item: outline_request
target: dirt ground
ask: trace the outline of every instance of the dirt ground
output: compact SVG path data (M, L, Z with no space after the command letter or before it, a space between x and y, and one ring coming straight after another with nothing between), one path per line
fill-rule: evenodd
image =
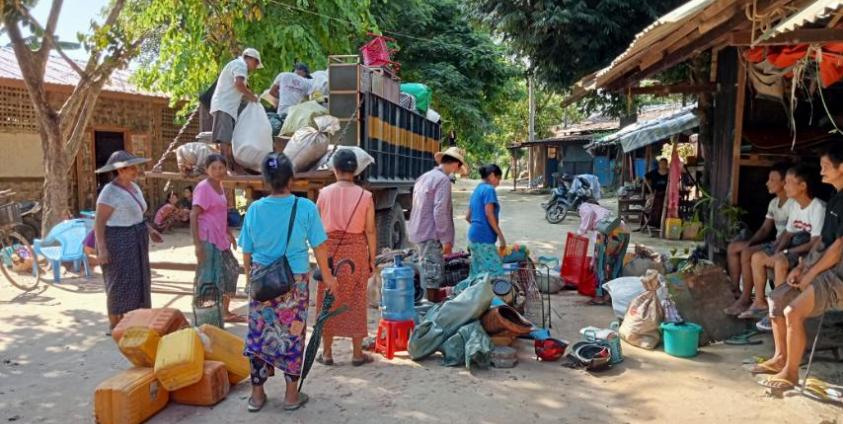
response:
M694 423L726 422L843 423L843 410L798 397L770 399L740 364L754 355L771 355L772 345L768 336L760 346L737 347L720 344L703 348L699 356L692 359L673 358L658 350L651 352L623 345L625 361L608 372L594 375L535 360L531 343L518 341L519 363L514 369L471 370L442 367L437 356L417 363L402 354L390 362L377 355L373 365L351 368L349 342L339 339L334 352L339 366L327 367L316 364L304 387L312 401L300 411L286 414L281 408L282 378L271 379L267 387L271 401L260 414L247 414L248 382L234 387L226 400L211 408L171 405L150 420L154 423L229 422L257 423L330 422L364 423L389 419L396 422L469 422L474 423L543 422L671 422ZM129 367L110 337L104 335L106 328L105 301L100 274L86 280L67 274L60 285L45 284L33 293L23 293L0 280L0 421L32 423L61 423L92 422L93 391L99 382ZM510 242L524 242L538 255L561 255L565 234L574 229L579 220L575 216L556 226L546 223L539 205L546 197L512 193L508 187L501 187L502 227ZM569 291L553 296L552 332L556 338L578 340L578 329L588 325L607 326L613 319L610 307L583 306L583 298ZM172 306L190 314L190 297L180 293L191 289L192 272L153 271L153 303L155 307ZM188 262L193 261L188 233L183 229L153 249L152 260ZM455 214L462 217L472 185L462 181L456 188ZM663 248L684 247L683 243L665 243L634 233L632 240ZM457 218L458 246L464 246L466 223ZM246 313L245 298L235 300L236 311ZM377 312L370 309L370 329L374 332ZM226 327L231 331L243 335L244 324ZM843 366L837 364L838 382Z

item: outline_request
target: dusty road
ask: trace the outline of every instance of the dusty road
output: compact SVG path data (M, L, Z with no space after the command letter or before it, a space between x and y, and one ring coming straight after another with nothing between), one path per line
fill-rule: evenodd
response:
M375 363L360 368L350 367L348 342L338 341L335 356L340 364L330 368L316 364L305 388L313 400L303 409L292 414L281 411L282 380L277 378L268 382L269 404L259 415L246 413L247 383L234 387L227 399L213 408L198 408L171 404L150 421L154 423L205 423L210 422L251 423L339 422L360 423L390 420L396 422L465 422L476 423L569 422L794 423L840 423L843 410L798 398L768 399L739 364L753 355L770 355L771 343L768 337L761 346L739 347L720 345L706 347L696 359L685 360L624 345L625 362L609 372L593 375L534 360L530 343L519 342L519 366L508 370L470 370L442 367L436 357L415 364L403 355L390 362L378 357ZM99 382L129 366L110 338L104 335L107 323L100 275L88 280L68 277L58 286L46 285L34 293L23 294L0 280L0 421L31 423L91 423L93 391ZM502 187L503 227L511 242L525 242L538 254L560 255L565 234L577 220L572 218L568 225L547 225L539 205L544 197L514 194ZM612 319L610 308L582 306L583 298L569 292L554 296L553 335L575 341L578 329L587 325L607 325ZM172 236L153 252L154 259L189 262L193 257L186 231ZM189 290L193 274L185 272L153 272L155 291ZM153 295L154 306L172 306L190 312L188 296L157 293ZM470 187L462 183L457 188L455 213L461 217ZM464 241L465 223L457 218L459 238ZM234 302L240 313L246 312L243 299ZM229 330L242 335L244 325L230 326ZM370 311L370 328L374 329L376 311ZM637 232L632 242L645 240ZM837 365L838 380L843 372Z

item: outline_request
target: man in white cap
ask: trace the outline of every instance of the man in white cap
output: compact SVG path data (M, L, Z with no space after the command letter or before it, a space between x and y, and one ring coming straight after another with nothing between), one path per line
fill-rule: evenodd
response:
M442 282L444 269L444 255L452 252L455 234L454 226L450 176L456 173L467 174L463 150L456 147L450 147L444 151L434 155L438 166L417 179L413 191L413 204L408 229L410 241L416 245L419 253L421 282L427 293L428 300L434 301L438 299L438 292Z
M258 98L247 86L248 73L263 67L259 52L253 48L246 48L241 56L232 60L223 68L217 81L216 88L211 100L210 111L213 118L212 140L218 144L235 173L242 173L242 168L235 162L232 149L232 136L240 105L243 100L257 102Z

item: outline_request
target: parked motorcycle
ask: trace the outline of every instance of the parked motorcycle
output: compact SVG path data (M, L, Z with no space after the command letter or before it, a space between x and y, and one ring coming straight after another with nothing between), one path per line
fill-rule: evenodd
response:
M597 204L592 191L591 186L586 180L581 179L579 188L571 192L571 183L573 179L567 176L563 176L560 180L558 186L551 191L551 198L547 203L543 203L542 206L546 211L546 220L550 223L557 224L563 221L571 210L576 212L580 205L585 202Z

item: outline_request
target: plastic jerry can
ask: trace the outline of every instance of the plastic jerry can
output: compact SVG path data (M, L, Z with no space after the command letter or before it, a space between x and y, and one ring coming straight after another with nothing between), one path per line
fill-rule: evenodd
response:
M161 337L172 332L189 326L183 313L177 309L169 308L154 308L152 309L139 309L127 313L112 331L112 336L115 341L119 342L123 334L128 328L135 327L146 327L155 330Z
M683 230L682 220L679 218L667 218L665 221L665 238L673 240L677 240L681 239L682 234Z
M186 328L163 336L159 342L154 367L155 375L164 387L171 392L196 383L202 378L203 372L204 353L202 343L196 331L192 328Z
M224 363L217 361L204 361L202 380L194 384L175 391L171 393L171 397L174 402L188 405L205 406L212 406L225 398L229 392L230 387L227 373Z
M131 327L126 330L120 340L118 346L121 352L133 365L140 367L153 367L155 360L160 337L156 331L145 327Z
M157 380L151 368L131 368L104 381L96 388L94 396L94 408L95 422L101 424L131 424L142 423L165 407L169 399L169 393Z
M204 324L197 329L205 350L205 359L222 362L228 372L228 380L231 385L235 385L250 375L250 367L248 359L243 354L245 344L243 338L215 326L208 324Z
M415 272L412 268L403 265L402 260L400 256L395 256L393 267L388 267L383 270L381 274L383 283L382 294L382 318L386 320L395 321L402 321L413 320L415 316L415 311L414 307L415 299L414 280Z

